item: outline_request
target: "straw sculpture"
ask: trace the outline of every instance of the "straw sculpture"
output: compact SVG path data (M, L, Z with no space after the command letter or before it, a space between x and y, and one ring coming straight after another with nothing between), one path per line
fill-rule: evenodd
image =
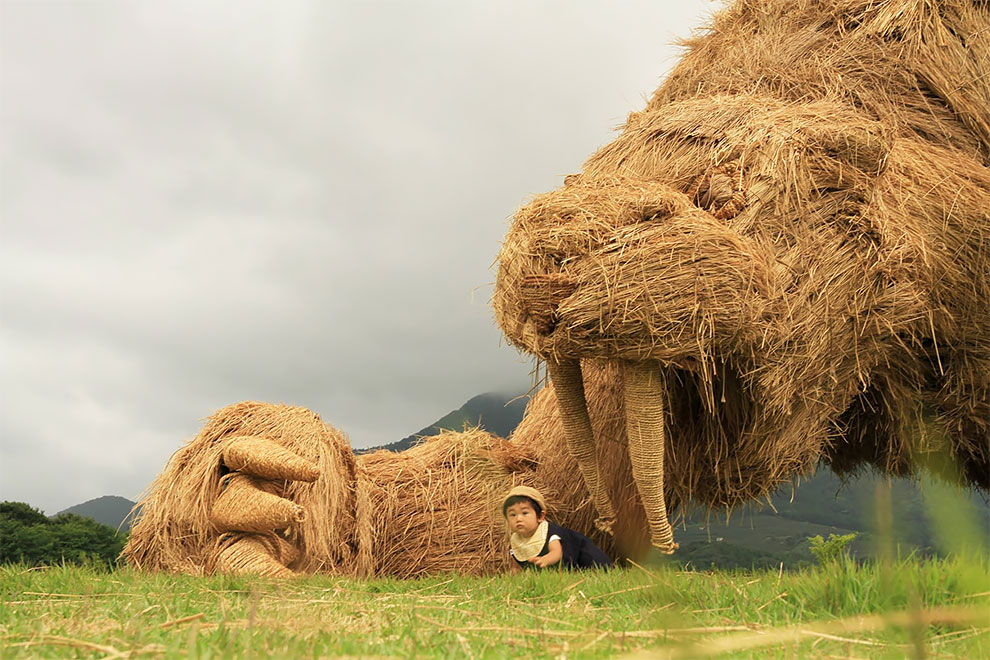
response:
M484 574L505 569L507 540L500 499L513 485L523 483L539 487L548 498L548 514L561 524L588 531L604 549L617 556L642 554L645 523L633 489L630 468L621 445L600 444L595 450L611 492L618 493L618 520L613 537L593 528L595 510L568 451L552 387L546 387L531 401L526 418L509 441L476 429L440 433L399 454L383 451L354 456L342 435L323 424L313 412L300 408L256 403L237 404L217 412L196 438L177 452L137 507L139 512L123 555L139 569L192 573L251 573L275 577L314 572L363 576L383 575L403 577L449 572ZM622 437L621 397L616 387L616 373L605 364L585 369L586 386L593 401L589 419L596 432L607 437Z
M492 572L503 566L505 541L497 496L518 482L537 487L547 496L552 520L588 534L612 556L636 556L651 545L667 553L676 549L670 516L690 505L727 509L760 498L824 461L840 474L867 466L902 475L939 456L960 481L990 489L990 9L986 2L955 0L738 0L692 40L680 62L642 111L630 115L621 133L554 191L538 196L518 211L499 256L493 304L497 321L512 344L546 362L552 383L534 397L521 424L507 441L476 430L438 435L403 453L354 456L345 437L304 408L241 403L215 413L198 437L176 453L143 500L124 555L144 570L249 572L277 576L316 572L408 576L447 571Z
M622 374L633 474L655 546L666 553L676 549L668 516L678 502L726 508L763 496L824 460L841 473L867 465L900 475L938 455L945 455L963 482L990 488L990 47L989 4L959 0L741 0L716 16L710 27L687 43L688 51L642 112L631 113L619 137L593 155L560 189L538 196L518 211L499 257L494 306L498 322L513 345L546 361L557 388L568 441L604 522L614 515L590 447L605 440L584 423L581 364L591 359L611 361Z

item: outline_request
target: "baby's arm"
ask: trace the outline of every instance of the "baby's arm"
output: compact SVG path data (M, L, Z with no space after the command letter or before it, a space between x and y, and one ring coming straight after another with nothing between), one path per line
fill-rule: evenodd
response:
M548 551L546 555L530 558L530 562L541 568L553 565L559 562L562 557L562 546L560 540L556 538L548 542Z

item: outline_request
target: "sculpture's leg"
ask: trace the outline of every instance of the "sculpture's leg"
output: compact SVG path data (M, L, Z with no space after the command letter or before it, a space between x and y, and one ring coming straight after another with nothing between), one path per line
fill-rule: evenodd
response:
M623 361L623 373L628 442L632 472L645 510L651 533L651 543L665 554L672 554L678 546L673 540L673 531L668 519L664 491L664 445L663 392L661 374L658 365L651 361L643 362Z
M579 359L558 362L548 360L548 366L555 390L562 423L570 453L578 463L586 485L599 514L595 524L601 530L610 533L615 519L614 511L597 462L594 438L586 403L581 369Z

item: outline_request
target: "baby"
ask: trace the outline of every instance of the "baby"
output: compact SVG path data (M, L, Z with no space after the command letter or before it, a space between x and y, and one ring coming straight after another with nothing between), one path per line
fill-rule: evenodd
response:
M546 502L540 491L530 487L518 486L511 489L504 499L502 508L510 533L510 555L513 559L511 566L513 573L532 566L543 568L556 565L570 569L579 568L610 567L613 562L587 536L548 521L545 516Z

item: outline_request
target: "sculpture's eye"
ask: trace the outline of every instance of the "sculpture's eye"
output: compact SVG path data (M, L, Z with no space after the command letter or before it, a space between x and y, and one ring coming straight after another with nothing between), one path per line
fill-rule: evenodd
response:
M743 189L742 173L738 163L733 162L716 167L700 174L693 180L686 193L690 200L698 207L709 212L718 219L725 220L732 218L739 214L746 205L746 195Z
M708 210L718 210L731 200L733 193L733 181L725 174L720 172L701 180L698 190L692 201L701 208Z

